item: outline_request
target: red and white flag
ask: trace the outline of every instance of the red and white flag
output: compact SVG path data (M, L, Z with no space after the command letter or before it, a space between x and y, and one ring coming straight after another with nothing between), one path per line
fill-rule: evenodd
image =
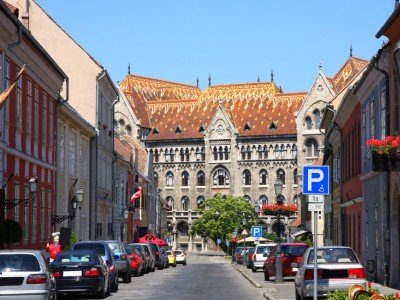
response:
M135 200L140 198L141 196L142 191L142 187L139 187L138 191L137 191L131 196L129 205L133 204L135 201Z

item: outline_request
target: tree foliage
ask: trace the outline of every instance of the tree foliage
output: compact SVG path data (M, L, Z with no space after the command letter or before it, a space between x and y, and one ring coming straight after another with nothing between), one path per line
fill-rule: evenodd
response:
M219 238L223 240L230 240L232 236L232 233L236 228L240 234L244 228L248 229L257 222L253 206L246 200L242 197L235 197L231 195L226 195L216 194L215 196L206 200L197 210L200 216L193 224L190 233L193 235L198 235L207 238L215 239ZM248 223L244 226L242 221L245 217Z
M6 219L5 221L0 224L0 247L4 247L5 244L8 244L10 248L12 243L17 243L22 239L23 233L22 229L19 223L11 219Z

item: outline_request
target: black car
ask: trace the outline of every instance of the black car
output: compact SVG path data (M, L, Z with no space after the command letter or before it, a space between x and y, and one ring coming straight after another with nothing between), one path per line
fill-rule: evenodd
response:
M110 290L110 285L108 268L107 266L101 257L95 250L70 250L70 251L61 251L50 265L51 272L56 281L56 290L57 294L82 293L87 293L96 294L99 298L103 299Z
M116 263L118 267L118 276L123 279L123 283L127 283L131 282L131 274L130 261L129 261L127 252L124 246L123 242L122 242L118 240L107 240L103 242L106 242L114 253L116 259Z
M155 266L160 270L164 268L164 266L160 252L160 247L156 244L150 243L149 246L153 253L155 258Z
M111 288L111 292L116 292L118 289L119 280L118 282L118 268L116 263L115 256L108 244L102 241L82 241L77 243L72 246L72 250L95 250L102 258L107 265L110 279Z

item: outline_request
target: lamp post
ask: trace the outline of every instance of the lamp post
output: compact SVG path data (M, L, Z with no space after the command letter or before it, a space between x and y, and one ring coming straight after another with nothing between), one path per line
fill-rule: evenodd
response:
M245 214L243 213L244 217L243 215L242 223L244 228L242 232L242 234L244 237L244 248L243 253L244 251L243 260L243 265L245 265L246 261L245 262L246 254L246 238L247 234L248 234L246 229L245 227L247 224L247 219L245 218Z
M78 223L79 229L77 230L79 233L78 239L81 240L83 239L83 233L82 218L81 211L84 194L83 189L80 187L79 187L76 193L76 197L78 204L79 208L79 212Z
M282 268L281 247L281 229L280 216L279 209L277 215L278 232L277 239L276 260L275 264L276 266L276 270L275 283L282 283L283 281L282 272ZM279 178L275 181L274 187L276 196L276 200L278 205L282 205L283 204L283 200L282 189L283 184L282 180Z
M53 215L52 218L52 224L54 225L60 223L61 223L65 220L71 220L75 219L76 215L76 211L78 207L78 203L80 207L83 200L84 194L84 193L82 188L79 188L71 201L72 213L72 215Z
M6 218L4 210L4 208L9 209L11 209L18 205L22 202L25 202L25 205L28 205L30 198L24 199L26 198L20 199L5 199L5 189L8 183L13 176L13 174L11 174L1 189L0 187L0 204L1 214L0 214L3 218L4 219ZM34 174L29 180L29 184L30 194L32 197L32 201L34 201L36 197L37 189L39 183L37 178Z
M124 224L124 233L125 241L129 242L128 241L128 237L127 235L128 229L127 227L128 223L129 211L127 207L126 206L123 212Z

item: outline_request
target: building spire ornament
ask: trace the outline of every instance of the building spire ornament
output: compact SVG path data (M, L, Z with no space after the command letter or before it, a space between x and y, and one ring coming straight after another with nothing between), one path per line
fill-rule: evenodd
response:
M260 76L258 75L257 80L258 84L260 81Z
M350 47L350 59L353 55L353 49L351 44Z
M272 69L271 71L271 75L270 73L271 77L271 82L274 82L274 73Z
M199 87L199 77L197 75L196 85L198 89Z
M132 74L131 73L131 67L129 62L128 64L128 75Z
M320 62L319 67L320 72L322 69L322 62Z
M209 73L208 81L209 83L208 85L210 88L211 84L211 76Z

